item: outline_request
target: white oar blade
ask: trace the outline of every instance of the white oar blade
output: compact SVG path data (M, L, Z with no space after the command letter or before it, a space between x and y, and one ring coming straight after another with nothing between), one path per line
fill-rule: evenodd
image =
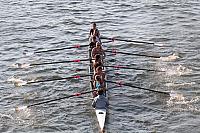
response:
M160 57L159 59L163 61L167 61L165 62L170 61L174 61L180 58L178 55L174 54L173 54L171 55L170 55L166 57Z

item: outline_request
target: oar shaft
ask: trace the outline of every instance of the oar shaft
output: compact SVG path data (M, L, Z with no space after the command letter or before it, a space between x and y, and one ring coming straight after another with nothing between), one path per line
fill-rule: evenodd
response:
M109 67L119 69L128 69L141 70L152 71L156 71L161 72L163 71L154 70L141 68L137 68L126 66L114 66L110 65L112 66L106 65L103 67Z
M33 53L42 53L56 51L68 49L77 48L86 47L90 45L80 45L78 44L76 45L68 47L60 48L46 50L36 51Z
M151 42L142 41L132 40L123 39L115 38L101 37L101 39L106 39L114 41L114 40L127 42L140 43L152 44L155 45L153 44L155 43Z
M164 92L150 89L140 87L136 86L126 83L121 83L112 81L106 80L106 82L117 84L130 87L136 88L149 91L163 94L170 95L168 92Z
M117 54L124 54L129 55L142 56L156 58L160 58L161 56L145 55L143 54L137 54L124 52L113 50L105 50L105 52L107 52Z
M67 96L54 99L48 100L41 102L36 103L26 106L29 107L39 105L48 103L60 100L69 98L82 95L85 94L90 93L96 90L92 90L90 91L83 92L79 93L76 93L72 95Z
M80 60L75 60L61 61L51 62L37 63L30 64L30 66L36 66L43 65L56 64L65 63L76 62L87 61L92 59L82 59Z
M27 82L27 84L39 83L44 82L54 81L59 80L64 80L76 78L78 79L79 78L90 76L92 75L90 74L86 74L88 75L78 75L67 77L63 77L59 78L49 79L38 81L31 82Z

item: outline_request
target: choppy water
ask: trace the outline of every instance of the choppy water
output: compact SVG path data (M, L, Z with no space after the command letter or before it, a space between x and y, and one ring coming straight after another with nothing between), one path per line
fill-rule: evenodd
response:
M47 99L52 99L73 94L75 92L85 91L89 90L89 84L87 76L83 81L74 79L70 80L40 83L19 87L15 87L13 83L6 81L14 76L26 80L42 80L54 77L65 77L77 74L88 74L88 62L78 63L70 63L32 67L32 68L21 69L13 68L11 64L20 63L39 63L47 61L72 60L72 59L87 58L87 48L68 50L37 54L30 56L23 55L24 50L32 51L71 46L77 44L87 44L88 32L90 28L90 22L96 21L102 36L110 37L119 37L123 39L129 39L155 42L156 45L142 44L138 44L116 41L113 43L104 44L109 48L113 48L128 52L152 55L159 55L163 56L161 59L124 55L107 56L107 64L117 65L121 64L128 65L134 64L135 67L167 71L166 73L130 70L115 70L108 73L109 80L127 82L146 88L175 93L173 97L169 97L161 94L156 93L123 86L115 88L109 91L109 103L110 101L109 113L106 123L106 132L113 133L135 133L159 132L180 133L195 133L200 132L199 80L200 76L199 62L200 38L200 1L196 0L156 0L152 1L148 0L113 0L109 1L85 0L77 0L73 1L65 0L7 0L5 1L1 0L0 5L0 52L1 58L0 83L0 132L27 132L31 133L40 132L98 132L97 121L93 110L91 106L90 94L77 98L73 98L33 107L19 112L14 111L14 107L21 105L27 105ZM76 72L77 67L84 70ZM113 87L113 83L108 86ZM119 74L114 75L117 71Z

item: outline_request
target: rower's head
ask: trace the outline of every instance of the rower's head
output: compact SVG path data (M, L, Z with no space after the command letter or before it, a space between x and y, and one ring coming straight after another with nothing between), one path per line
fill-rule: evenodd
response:
M96 42L96 46L97 48L101 48L101 43L100 42Z
M95 78L96 81L101 81L101 76L100 75L96 75Z
M94 22L92 22L92 28L95 29L96 29L96 23Z
M98 90L98 95L103 95L104 91L102 88Z
M96 69L96 72L102 72L103 68L100 66L99 65Z

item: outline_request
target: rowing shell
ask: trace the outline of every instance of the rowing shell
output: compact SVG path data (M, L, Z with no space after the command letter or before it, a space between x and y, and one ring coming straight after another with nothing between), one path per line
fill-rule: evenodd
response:
M104 131L104 127L105 123L106 115L107 110L105 109L95 109L96 115L99 125L101 131L103 132ZM92 75L94 74L94 71L92 67L92 61L90 60L89 74L90 73ZM93 89L94 89L92 79L93 81L93 76L92 76L90 78L91 82L90 83L90 88ZM92 58L91 54L91 50L89 47L89 58L91 59ZM107 94L105 91L105 95L107 98ZM105 67L103 69L105 72ZM107 82L106 84L106 89L107 87ZM92 95L93 97L93 92Z
M101 131L103 131L105 122L106 114L106 109L95 109L96 114L98 122L99 122L99 124Z

